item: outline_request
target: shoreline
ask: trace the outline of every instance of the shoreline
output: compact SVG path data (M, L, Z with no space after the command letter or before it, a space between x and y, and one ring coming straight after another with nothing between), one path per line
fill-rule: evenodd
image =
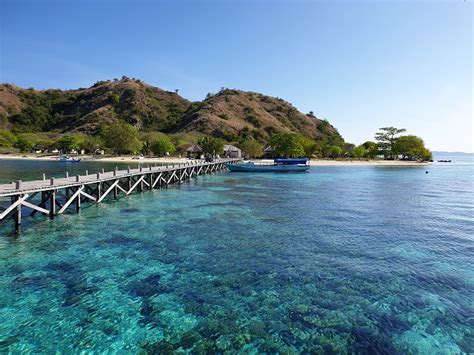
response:
M386 160L336 160L314 159L310 161L310 166L422 166L431 164L431 162L416 162L412 161ZM188 162L192 160L181 157L155 157L140 159L134 159L134 156L104 156L106 157L87 155L82 156L76 156L85 162L124 163L137 163L141 164L152 163L163 163L163 164ZM33 155L4 154L0 155L0 160L29 160L52 161L57 160L59 156L46 156L42 155L38 156ZM266 160L254 159L255 162L265 161Z

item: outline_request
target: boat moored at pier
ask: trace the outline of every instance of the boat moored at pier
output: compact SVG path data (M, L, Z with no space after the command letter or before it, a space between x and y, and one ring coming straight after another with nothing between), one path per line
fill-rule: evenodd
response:
M228 169L233 172L304 172L308 171L310 167L308 158L278 158L274 159L272 164L267 164L261 163L257 164L253 162L247 162L236 164L227 164Z

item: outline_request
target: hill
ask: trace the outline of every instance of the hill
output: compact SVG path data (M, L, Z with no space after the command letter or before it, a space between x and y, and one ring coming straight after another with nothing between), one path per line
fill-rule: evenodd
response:
M210 95L202 102L194 103L184 115L175 129L176 132L187 132L198 131L210 135L225 138L230 141L234 140L238 136L247 135L259 140L267 140L272 134L280 132L294 132L313 139L322 139L330 137L341 138L336 129L326 121L318 119L312 114L306 115L300 112L289 103L282 99L268 96L258 93L228 89L224 89L214 95Z
M39 132L44 131L58 131L62 132L77 131L88 133L94 133L102 126L121 120L130 123L139 129L169 131L174 127L191 103L174 92L169 92L146 84L139 80L124 78L120 80L96 82L91 88L82 88L75 90L49 90L39 91L32 89L23 89L11 84L0 84L0 124L7 128L19 131Z
M303 114L286 101L254 92L226 89L199 102L191 102L180 96L175 92L166 91L147 84L140 80L123 77L118 79L97 82L91 87L72 90L44 90L24 89L12 84L0 84L0 128L18 132L82 132L90 134L97 133L100 128L119 121L125 121L144 131L159 131L167 133L197 132L222 138L232 141L239 137L252 137L260 141L266 141L275 132L294 132L313 139L343 140L336 129L325 120L320 120L312 114Z

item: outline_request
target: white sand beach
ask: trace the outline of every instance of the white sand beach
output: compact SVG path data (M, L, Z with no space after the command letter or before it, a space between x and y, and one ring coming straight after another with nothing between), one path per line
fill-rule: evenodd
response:
M430 164L430 162L424 162L402 161L396 160L392 161L384 160L341 160L312 159L309 164L312 166L417 166ZM146 157L138 160L136 156L101 156L83 155L76 158L80 158L84 161L95 162L139 163L141 164L154 163L166 164L188 162L192 160L182 157ZM18 155L20 154L0 154L0 160L4 159L23 160L44 160L48 161L53 160L57 160L59 156L51 156L28 154ZM251 160L257 163L260 162L271 162L271 160Z

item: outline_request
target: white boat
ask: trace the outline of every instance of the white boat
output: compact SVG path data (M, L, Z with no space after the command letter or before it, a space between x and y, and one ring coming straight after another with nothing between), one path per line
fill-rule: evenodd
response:
M61 162L70 162L77 163L81 161L81 159L75 159L66 155L62 155L62 157L61 155L58 161Z

